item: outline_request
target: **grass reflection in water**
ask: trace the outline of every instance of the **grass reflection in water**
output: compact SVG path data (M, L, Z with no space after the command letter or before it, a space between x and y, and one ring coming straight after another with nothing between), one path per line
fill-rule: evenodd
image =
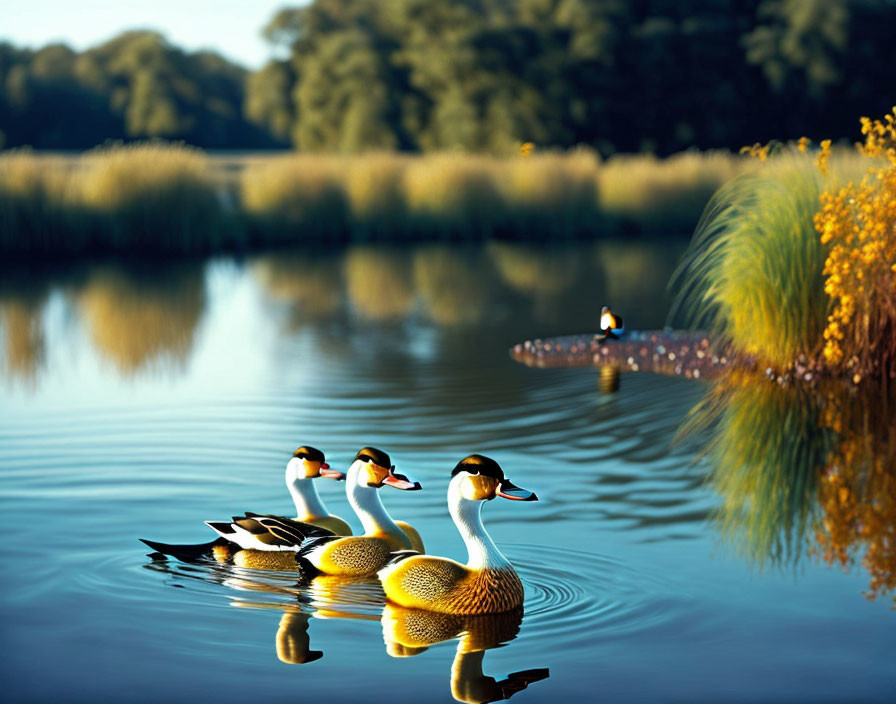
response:
M715 516L724 538L758 567L795 565L806 552L826 562L848 567L859 561L870 574L869 599L890 592L896 585L896 435L893 416L894 396L873 385L853 387L833 383L811 388L780 386L754 375L734 372L719 381L693 413L685 431L709 424L713 428L706 452L711 461L710 483L723 500Z

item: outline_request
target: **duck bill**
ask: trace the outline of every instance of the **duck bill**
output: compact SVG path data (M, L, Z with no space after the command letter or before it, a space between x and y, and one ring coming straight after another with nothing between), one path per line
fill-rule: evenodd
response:
M407 474L394 472L394 466L382 483L397 489L413 491L422 489L422 485Z
M519 501L536 501L538 499L535 493L517 486L505 478L499 485L495 493L498 496L507 499Z
M327 463L322 463L320 470L320 476L325 478L337 480L344 480L346 475L340 471L331 468Z

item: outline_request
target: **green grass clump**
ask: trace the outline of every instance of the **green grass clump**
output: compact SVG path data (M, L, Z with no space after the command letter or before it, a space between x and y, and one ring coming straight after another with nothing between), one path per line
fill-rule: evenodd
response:
M235 232L226 221L219 192L211 177L209 161L201 151L189 147L159 143L145 143L99 149L86 155L76 177L79 199L95 219L97 247L105 251L132 251L162 253L190 253L232 246Z
M756 172L731 181L714 196L699 225L687 255L675 278L683 284L678 303L696 326L706 324L735 349L773 366L785 367L801 353L810 353L820 341L829 303L823 289L822 271L826 254L813 225L813 216L818 211L825 180L810 156L791 151L777 155Z

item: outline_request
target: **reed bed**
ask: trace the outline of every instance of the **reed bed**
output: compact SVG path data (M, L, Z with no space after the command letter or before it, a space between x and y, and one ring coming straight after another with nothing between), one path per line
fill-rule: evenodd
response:
M697 228L689 251L672 281L681 289L671 317L682 311L694 326L714 329L718 342L729 344L739 352L777 369L785 369L801 356L817 356L831 301L824 291L823 272L827 251L816 230L813 220L821 205L821 195L859 173L865 165L861 157L849 151L837 155L825 173L817 168L815 155L786 146L760 168L731 181L716 193Z
M222 210L222 201L212 181L207 157L199 150L183 146L149 143L98 149L87 154L76 178L79 200L94 219L97 245L102 250L125 251L189 253L206 251L230 244L230 228Z
M688 152L661 159L651 155L621 155L610 158L600 169L597 176L599 204L600 211L620 228L654 232L661 230L691 233L710 198L726 182L755 168L755 163L749 159L732 155L728 152L715 151L706 153Z
M349 208L343 178L347 163L346 157L313 155L294 155L290 154L252 162L244 170L241 177L241 201L254 241L270 243L313 241L338 243L347 240Z
M107 252L169 254L222 251L277 244L427 241L477 242L489 239L557 242L614 236L624 231L681 233L683 222L695 222L713 190L743 168L744 158L720 153L679 155L663 161L649 157L618 157L603 163L592 151L546 152L501 157L455 153L419 155L372 153L354 157L312 154L251 155L239 158L210 158L198 150L180 145L149 143L104 148L55 162L27 151L0 155L0 250L28 257Z

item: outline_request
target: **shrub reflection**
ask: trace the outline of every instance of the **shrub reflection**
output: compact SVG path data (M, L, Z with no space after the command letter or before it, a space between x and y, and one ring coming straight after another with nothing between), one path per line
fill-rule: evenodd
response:
M733 372L719 382L695 411L687 430L708 424L712 429L706 452L711 461L710 483L723 500L716 517L724 537L758 566L795 564L806 551L828 563L849 567L859 562L870 574L869 599L892 591L896 584L896 429L893 418L894 394L871 385L855 388L832 383L818 388L781 386L751 374Z

